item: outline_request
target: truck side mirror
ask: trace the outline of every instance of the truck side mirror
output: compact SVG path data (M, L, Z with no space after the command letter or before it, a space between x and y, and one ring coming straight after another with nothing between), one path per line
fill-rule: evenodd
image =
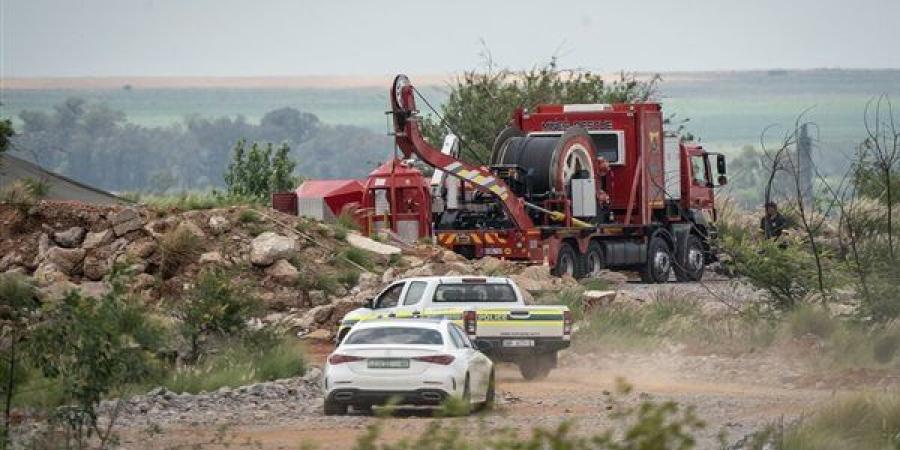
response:
M720 154L718 155L717 156L717 171L719 175L725 175L726 173L726 163L725 156L721 154ZM719 183L724 185L726 183Z
M723 186L727 185L727 177L724 175L719 175L717 179L718 186Z

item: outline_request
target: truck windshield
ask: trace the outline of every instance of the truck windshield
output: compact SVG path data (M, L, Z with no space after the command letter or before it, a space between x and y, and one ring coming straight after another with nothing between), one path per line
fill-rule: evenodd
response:
M436 330L426 328L410 327L385 327L381 328L368 328L355 331L350 334L346 339L345 344L353 345L366 344L397 344L432 345L442 345L443 341L440 332Z
M517 300L515 293L511 285L505 284L472 284L461 283L457 284L442 284L438 285L435 291L434 298L434 303L466 303L489 302L516 302Z

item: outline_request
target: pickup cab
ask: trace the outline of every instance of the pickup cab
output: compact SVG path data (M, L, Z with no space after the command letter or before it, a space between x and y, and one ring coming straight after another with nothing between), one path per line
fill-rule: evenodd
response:
M571 345L572 315L568 308L562 305L526 306L520 289L511 279L499 277L468 277L448 276L443 277L424 277L401 279L388 285L362 308L351 311L344 316L338 326L337 343L341 342L353 325L361 321L384 318L447 318L458 324L481 351L493 360L515 363L526 380L545 378L556 365L558 351Z

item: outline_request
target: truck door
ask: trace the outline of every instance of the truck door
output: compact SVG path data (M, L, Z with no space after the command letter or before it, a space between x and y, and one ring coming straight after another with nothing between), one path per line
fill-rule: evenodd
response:
M427 281L409 281L405 291L402 295L402 299L394 310L396 317L419 317L422 313L422 301L428 285Z
M690 203L688 207L694 209L709 209L713 207L713 194L712 190L713 186L710 168L707 155L703 153L690 152L687 157L689 158L690 176Z

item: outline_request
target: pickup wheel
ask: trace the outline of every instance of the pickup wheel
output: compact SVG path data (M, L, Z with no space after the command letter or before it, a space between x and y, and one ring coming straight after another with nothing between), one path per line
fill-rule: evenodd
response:
M326 400L323 407L325 416L342 415L346 415L348 410L348 405Z
M555 365L555 354L543 354L541 355L535 355L534 357L518 362L518 366L523 377L527 380L538 380L546 378Z
M664 283L668 281L672 266L672 253L666 240L657 234L651 238L647 250L647 260L640 272L641 280L646 283Z
M552 271L553 275L561 277L567 275L577 279L583 277L583 262L575 248L570 243L564 242L560 246L557 256L556 263Z
M673 268L677 280L683 282L699 281L702 277L705 269L703 250L703 244L698 236L692 234L688 236L683 249L677 257L676 263Z

